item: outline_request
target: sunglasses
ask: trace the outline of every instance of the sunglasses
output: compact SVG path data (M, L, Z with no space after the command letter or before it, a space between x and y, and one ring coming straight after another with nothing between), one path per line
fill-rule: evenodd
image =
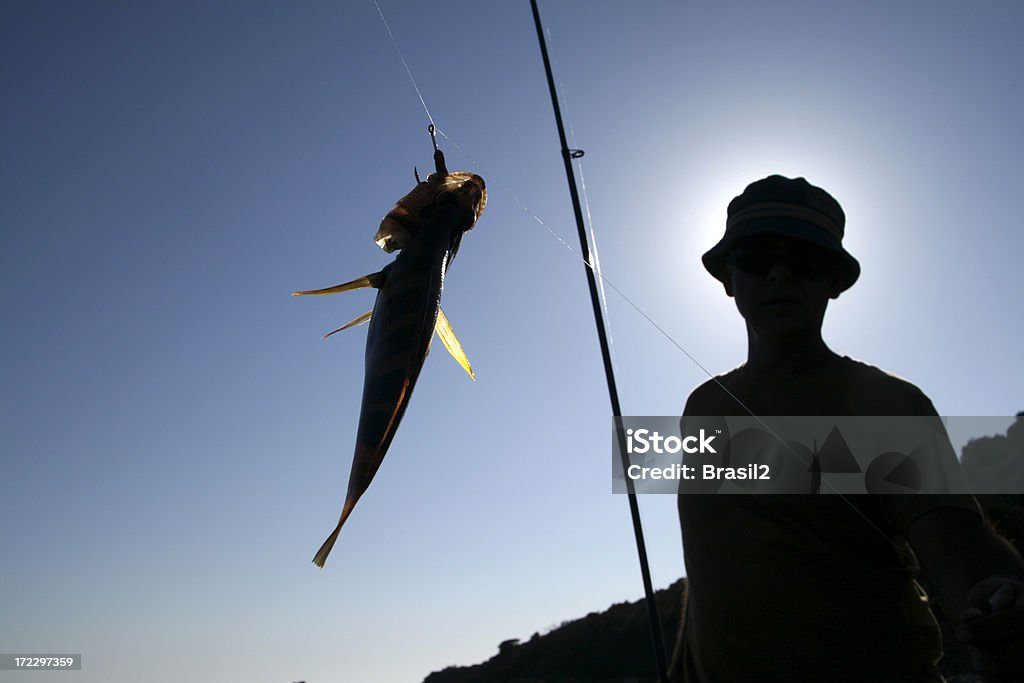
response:
M737 243L729 252L728 262L743 272L760 277L766 276L778 261L784 261L795 276L802 279L812 279L836 274L839 269L839 259L827 250L799 240L759 236L745 239Z

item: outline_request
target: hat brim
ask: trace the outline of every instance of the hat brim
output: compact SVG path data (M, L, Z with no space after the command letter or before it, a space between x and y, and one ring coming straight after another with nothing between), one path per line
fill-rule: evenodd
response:
M840 266L840 291L844 291L853 285L860 276L860 266L858 261L843 248L839 240L812 223L792 218L765 218L736 225L718 243L702 256L702 262L710 274L724 283L728 277L726 265L728 253L737 241L747 237L759 235L775 235L797 239L816 245L836 255Z

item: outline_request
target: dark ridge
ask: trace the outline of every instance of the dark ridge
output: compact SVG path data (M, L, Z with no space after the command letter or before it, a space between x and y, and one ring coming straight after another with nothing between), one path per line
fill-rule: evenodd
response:
M528 641L506 640L498 645L499 652L488 661L472 666L453 666L429 675L423 683L637 683L655 680L657 676L646 609L643 600L630 603L619 603L600 613L591 613L582 618L564 623L542 636L536 632ZM680 579L668 587L655 593L655 597L666 641L666 652L671 653L681 614L681 601L686 579Z

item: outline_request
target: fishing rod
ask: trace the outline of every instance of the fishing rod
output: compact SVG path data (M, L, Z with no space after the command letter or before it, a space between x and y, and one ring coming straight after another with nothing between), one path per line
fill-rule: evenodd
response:
M616 426L622 415L616 385L608 340L590 254L574 172L572 166L572 159L582 157L582 151L568 148L554 80L539 12L536 0L531 0L531 6L550 93L575 219L600 345L613 415ZM625 476L629 506L640 565L659 681L668 681L665 651L653 589L637 499L632 480ZM620 429L615 429L624 473L628 464L623 434Z

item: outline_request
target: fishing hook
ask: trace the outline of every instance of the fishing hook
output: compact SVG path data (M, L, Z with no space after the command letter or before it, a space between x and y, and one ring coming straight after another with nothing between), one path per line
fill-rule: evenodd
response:
M435 171L443 176L449 175L446 165L443 153L436 144L435 127L433 123L428 125L428 130L434 149Z

